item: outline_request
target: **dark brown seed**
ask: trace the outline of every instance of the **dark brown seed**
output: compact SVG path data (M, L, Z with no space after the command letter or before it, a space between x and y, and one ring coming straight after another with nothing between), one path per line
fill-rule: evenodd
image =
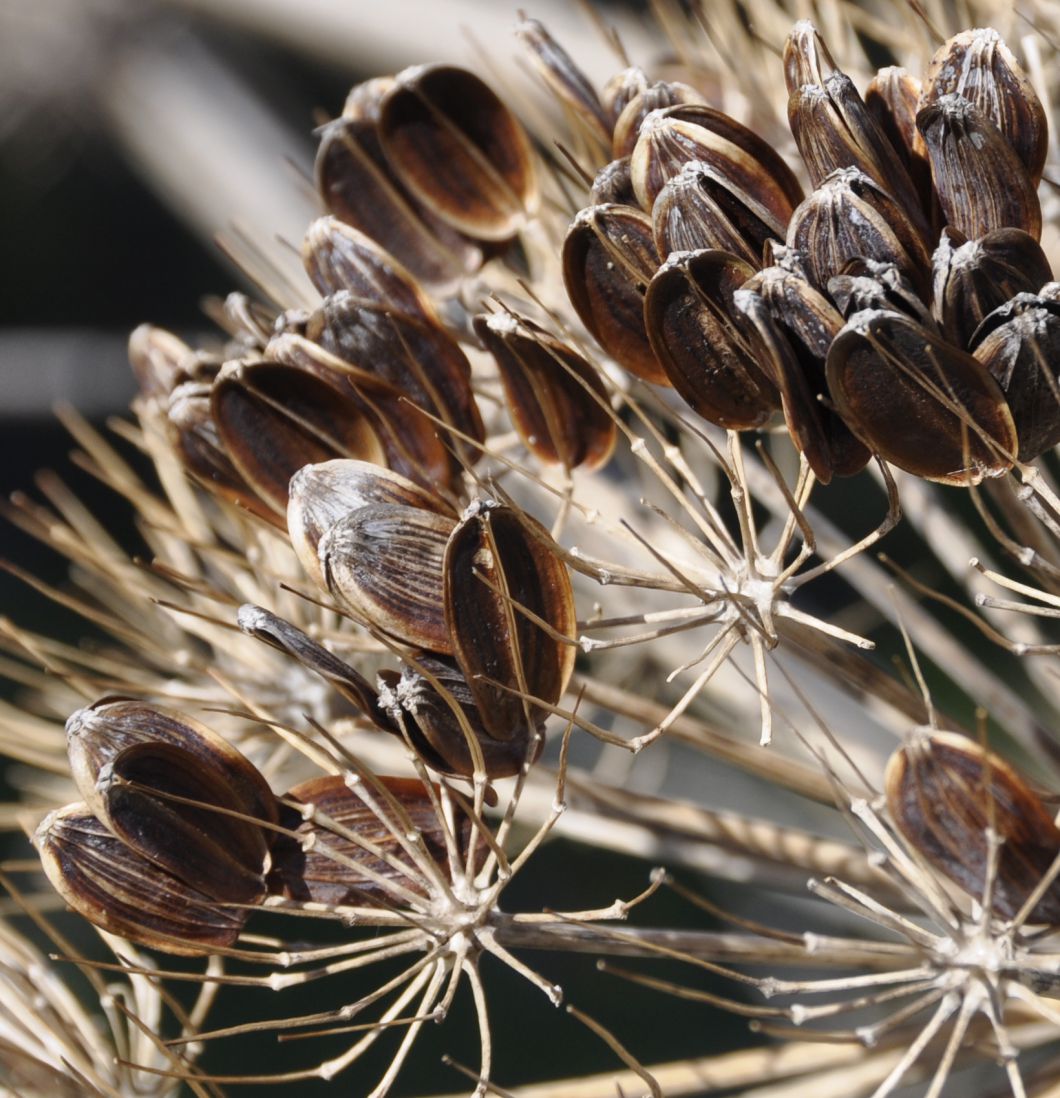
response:
M444 560L444 606L453 652L475 698L484 727L493 738L504 741L518 739L544 719L548 710L512 693L518 691L541 701L546 708L560 700L573 669L576 651L573 641L576 623L570 577L547 532L530 517L488 500L474 502L450 537Z
M667 385L667 377L654 355L644 328L643 300L647 287L659 264L649 216L632 207L605 205L587 207L578 214L567 233L563 249L563 274L568 297L583 323L607 354L632 373L646 381Z
M293 548L306 571L324 588L325 583L318 555L319 542L334 524L360 507L380 503L398 503L444 514L452 514L448 504L440 497L393 471L371 463L346 459L335 460L303 467L291 479L287 518L288 530Z
M315 168L317 186L328 211L340 220L368 234L421 280L441 293L455 289L461 278L478 269L483 261L482 249L435 217L428 207L421 204L397 180L383 152L376 132L377 102L367 117L349 117L336 120L323 130Z
M374 782L361 783L363 798L338 775L307 780L291 789L285 799L295 803L287 809L286 823L295 834L279 838L274 851L275 869L270 882L271 890L294 901L327 905L375 906L394 902L393 885L428 898L431 882L409 853L409 834L416 833L422 841L422 848L446 878L449 873L449 852L442 823L426 785L415 779L380 776ZM457 841L459 850L466 850L470 835L470 822L464 819Z
M48 815L33 836L47 877L66 902L93 924L130 940L175 955L198 955L229 947L236 941L249 913L244 908L223 906L150 862L119 840L82 804L75 804Z
M1046 113L1030 82L1009 49L995 30L986 27L962 32L945 42L934 55L925 77L920 106L927 106L950 94L961 96L994 123L1014 150L1036 186L1040 181L1047 154L1048 137Z
M825 292L829 278L841 273L849 260L856 258L866 258L893 264L909 277L919 292L926 296L930 258L922 239L893 198L872 179L857 168L837 170L795 210L789 223L786 243L804 257L807 276L815 288Z
M940 339L901 313L871 310L853 315L833 343L827 359L828 388L840 414L862 441L885 459L913 474L948 484L975 485L985 477L1000 476L1010 468L1018 446L1013 418L1000 387L976 359Z
M797 448L804 454L819 481L828 484L834 475L849 476L863 468L871 454L854 436L846 423L832 410L824 364L831 342L842 326L842 318L828 300L802 278L776 267L763 270L733 295L735 307L750 320L748 333L762 367L768 371L779 391L788 430Z
M513 423L526 444L541 461L567 467L600 468L610 459L617 433L605 388L593 368L575 351L531 321L505 313L475 317L474 330L496 363Z
M380 463L384 455L378 436L353 399L339 387L303 371L273 362L228 362L214 384L211 394L211 412L226 451L239 471L260 496L282 511L286 511L290 478L303 466L345 456Z
M1049 263L1039 243L1021 229L996 229L978 240L966 241L952 229L945 229L933 257L934 281L932 302L934 314L945 336L963 349L968 349L973 334L985 317L1019 293L1036 293L1053 277Z
M744 188L740 180L729 178L724 168L718 169L694 161L689 163L659 191L652 212L653 228L658 255L668 257L671 253L715 249L735 255L757 269L767 240L783 240L788 222L780 222Z
M771 145L751 130L722 112L705 105L676 106L651 115L645 122L631 158L631 178L639 201L645 210L651 210L660 191L689 161L700 161L723 175L735 190L743 192L768 213L775 225L786 225L793 210L803 198L803 190L791 170Z
M620 113L616 116L613 130L612 155L615 160L631 155L638 141L643 123L649 114L676 106L706 104L703 96L689 85L679 82L661 81L638 88L633 96L627 100ZM640 70L626 70L642 76Z
M913 849L922 857L976 901L989 904L993 914L1004 919L1014 919L1060 854L1060 831L1040 798L1005 761L968 739L947 732L914 737L894 753L888 765L885 780L887 803L892 820ZM1060 884L1054 881L1030 912L1030 923L1060 923ZM986 896L989 860L989 830L1001 840L992 895Z
M377 691L359 672L290 623L258 606L243 604L237 614L237 623L243 632L293 657L303 666L326 681L359 712L385 731L396 732L396 727L379 706Z
M410 405L421 408L454 430L448 435L443 427L435 428L469 466L480 460L485 431L471 387L471 367L459 344L435 322L427 323L395 312L386 304L370 304L344 291L329 296L309 319L306 330L307 337L344 362L383 379L406 397Z
M789 95L806 85L823 84L828 75L838 71L824 41L813 24L807 20L799 20L792 28L785 42L782 59L787 90Z
M531 729L520 727L516 736L504 741L493 738L485 729L476 700L463 674L453 661L427 653L416 653L414 664L404 664L400 676L392 672L381 674L380 705L388 705L391 716L403 726L416 750L430 767L441 773L470 778L476 772L474 742L484 774L492 780L516 775L539 756L544 743L543 724Z
M1019 438L1019 460L1028 462L1060 442L1060 386L1057 375L1060 368L1060 284L1050 282L1037 294L1021 293L986 317L971 340L970 350L998 382L1008 402Z
M412 646L451 654L452 645L443 604L443 557L456 520L433 512L398 504L372 504L357 509L333 525L319 543L319 554L328 590L376 628Z
M614 204L635 207L637 203L630 172L630 158L627 156L620 159L611 161L596 174L591 190L591 198L593 205Z
M1041 210L1034 183L1026 167L993 122L967 100L957 95L944 95L923 107L917 116L917 124L927 147L934 183L946 222L969 239L977 239L992 231L1008 227L1023 229L1036 240L1040 238L1042 225Z
M866 90L865 97L866 107L897 153L902 157L907 169L916 157L915 149L920 139L915 122L921 91L921 82L901 67L890 66L878 70Z
M452 228L480 240L503 241L520 229L537 202L537 190L531 146L525 132L509 110L480 78L465 70L451 66L437 65L408 69L398 75L381 103L378 130L386 157L396 174L416 197Z
M851 260L844 266L842 273L828 280L829 295L845 319L864 309L883 309L906 313L920 324L934 331L936 327L932 315L916 293L911 283L895 265L858 257Z
M712 423L738 430L762 426L780 405L776 386L761 368L756 349L744 331L746 321L735 307L732 296L754 273L752 266L721 250L674 254L652 279L645 300L645 320L653 348L675 389L696 412Z
M377 242L366 234L334 217L321 217L312 222L305 236L302 252L305 268L315 287L324 297L346 290L356 299L379 306L384 305L393 311L426 323L436 322L436 314L430 301L407 270Z

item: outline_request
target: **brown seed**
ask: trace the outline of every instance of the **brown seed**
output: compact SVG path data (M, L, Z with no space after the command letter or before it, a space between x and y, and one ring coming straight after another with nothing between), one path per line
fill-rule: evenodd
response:
M1029 461L1055 446L1060 440L1060 386L1057 375L1060 365L1060 283L1048 283L1039 294L1021 293L988 315L972 338L969 349L999 383L1009 405L1019 438L1019 461Z
M988 903L996 917L1014 919L1060 853L1060 833L1044 803L1005 761L964 737L948 733L915 736L892 755L885 776L887 804L893 822L917 853L979 903ZM1030 912L1030 923L1060 923L1060 884L1054 881ZM1001 841L992 895L985 896L989 859L988 830L993 830Z
M782 59L787 90L789 95L806 85L823 84L827 76L838 71L825 43L814 25L809 20L800 20L794 24L785 42Z
M471 387L471 367L459 344L437 324L398 314L386 304L370 304L344 291L329 296L309 319L305 335L344 362L383 379L406 397L408 404L422 409L452 428L455 433L446 435L444 428L436 427L468 466L480 460L485 431Z
M563 275L568 296L579 317L606 353L637 377L656 384L668 384L667 376L655 357L644 328L643 300L646 289L659 264L649 216L634 208L607 204L585 208L575 218L567 234L563 249Z
M47 877L66 902L93 924L138 943L172 954L193 956L229 947L236 941L249 914L244 908L223 906L147 860L114 836L83 804L72 804L47 816L33 836Z
M787 245L803 254L807 275L814 287L823 292L830 278L841 273L849 260L861 257L894 264L909 277L918 291L926 294L930 257L924 242L894 199L866 174L854 167L833 172L794 212L788 227Z
M638 67L633 66L621 70L611 77L602 89L601 100L609 119L612 132L615 124L628 104L649 87L649 81L643 70ZM632 136L635 144L636 131Z
M933 257L934 277L932 307L941 329L949 340L964 349L968 349L974 332L987 315L1020 293L1037 293L1052 277L1049 261L1038 242L1020 229L1009 228L992 231L978 240L967 241L952 229L945 229Z
M596 469L606 464L614 448L617 432L602 381L583 357L533 322L504 312L473 319L474 330L496 363L513 423L529 449L543 462L574 468Z
M1041 210L1034 183L1025 166L994 123L967 100L957 95L943 95L922 108L917 116L917 124L927 147L934 183L946 222L969 239L979 238L994 230L1010 227L1024 230L1036 240L1040 238L1042 225Z
M593 205L614 204L635 207L637 203L630 172L630 158L627 156L606 164L596 175L591 190L591 198Z
M952 346L900 313L870 310L853 315L833 343L827 359L827 377L831 395L840 414L857 436L876 453L904 470L945 484L976 485L984 478L1003 475L1011 466L1018 444L1013 418L1000 387L976 359Z
M631 155L639 139L643 123L650 114L677 106L706 104L703 95L688 85L680 82L660 81L637 88L635 94L629 98L615 120L613 132L612 155L615 160ZM639 70L626 70L635 72L643 77ZM645 208L650 210L650 203Z
M996 126L1022 162L1035 186L1040 182L1047 154L1048 139L1046 113L1030 82L1013 55L996 31L988 27L962 31L943 44L933 57L925 77L920 107L935 103L945 96L955 94L968 101Z
M518 691L551 706L561 698L573 669L576 651L573 641L576 623L570 577L546 530L528 516L487 500L473 502L449 539L444 558L444 606L453 652L476 700L485 730L496 740L519 739L544 719L546 710L512 692Z
M128 347L129 359L138 382L141 395L150 400L165 402L178 384L189 379L184 367L185 362L194 355L190 347L177 337L165 330L148 324L142 324L131 333Z
M760 263L766 241L783 239L787 226L774 218L772 213L743 188L739 180L728 177L724 169L719 170L693 160L684 165L678 175L669 180L659 193L652 210L653 228L658 255L668 257L671 253L715 249L735 255L757 269Z
M452 653L452 645L443 605L442 565L449 537L456 524L454 519L430 511L398 504L371 504L355 510L333 525L319 542L319 554L328 591L378 629L410 645L444 653Z
M366 116L340 118L323 129L315 167L317 187L328 211L340 220L369 235L419 279L442 294L456 289L463 277L479 268L483 261L482 249L437 218L428 207L417 201L395 177L380 144L376 128L378 105L376 101ZM377 87L376 95L364 97L377 99L384 89Z
M652 280L645 299L645 320L653 348L675 389L700 416L725 428L741 430L762 426L780 404L776 387L761 366L755 346L745 332L746 319L734 306L733 295L755 272L752 267L735 256L718 250L673 254Z
M436 65L408 69L399 74L381 102L378 133L389 164L411 192L452 228L478 239L501 242L519 230L538 200L531 143L517 120L488 86L471 72L452 66Z
M384 454L377 434L352 398L339 387L311 374L281 364L264 362L228 362L215 382L211 394L211 412L223 444L234 465L256 492L283 513L287 505L290 479L302 466L341 457L354 458L380 463Z
M429 897L431 882L409 852L409 834L418 835L426 855L446 878L449 874L449 854L444 827L426 785L415 779L380 776L373 782L361 783L363 798L340 776L327 775L293 786L284 799L295 803L286 809L286 822L294 835L280 837L275 848L275 868L270 884L273 891L297 902L328 905L375 906L394 902L393 885ZM470 837L470 821L463 819L457 849L465 850Z
M828 282L828 293L845 319L864 309L882 309L906 313L920 324L933 331L937 330L932 315L916 293L909 279L893 263L882 263L857 256L845 265L841 274L832 277Z
M398 503L444 514L452 514L448 504L440 497L393 471L371 463L347 459L336 460L305 466L296 473L290 483L287 522L291 543L303 566L321 587L326 587L318 554L319 542L334 524L359 508L374 503Z
M464 675L452 660L428 653L415 653L415 663L405 664L399 676L392 672L381 674L380 705L387 705L393 718L401 723L415 748L428 765L440 773L469 778L475 774L475 754L470 744L475 743L484 775L493 780L515 775L538 758L544 744L543 723L533 728L520 727L510 740L497 740L486 731L475 698Z
M366 234L334 217L320 217L310 224L304 239L302 253L305 268L315 287L324 297L346 290L356 299L377 305L385 305L392 311L426 323L433 323L437 320L433 305L407 270L377 242Z
M777 267L765 269L734 294L734 306L750 320L748 333L759 360L778 388L787 426L795 445L805 456L818 479L827 485L835 475L849 476L863 469L871 454L853 435L849 426L832 410L824 363L833 339L842 326L842 319L834 307L803 278Z

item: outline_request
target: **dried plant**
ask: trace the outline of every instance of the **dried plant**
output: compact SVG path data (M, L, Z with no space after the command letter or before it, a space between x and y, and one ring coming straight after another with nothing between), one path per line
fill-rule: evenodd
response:
M944 5L816 4L812 24L777 0L734 5L656 3L656 57L600 23L615 73L594 81L543 23L520 15L518 73L485 50L477 69L429 63L356 84L338 117L321 126L314 178L320 214L306 229L299 267L263 230L231 233L224 242L257 290L206 303L219 334L197 347L147 324L129 340L140 395L108 438L68 411L78 463L128 502L142 545L126 549L54 475L3 507L8 519L70 559L61 589L18 574L91 624L96 640L77 646L3 619L1 671L21 688L0 712L0 747L21 790L3 820L31 835L37 856L8 865L9 920L0 924L0 1080L11 1094L200 1094L316 1080L346 1094L398 1095L430 1022L473 1029L478 1061L454 1053L432 1091L530 1095L1060 1095L1060 832L1054 819L1058 760L1052 621L1060 612L1058 217L1051 124L1060 15L1052 4L973 10L971 31ZM751 1021L747 1046L645 1064L641 1027L579 1005L586 984L555 977L569 953L593 955L608 996L706 1029L722 1010ZM576 1079L493 1044L499 1016L564 1005L569 1035L599 1044L614 1068ZM552 898L579 846L640 860L631 894L562 910ZM228 1057L223 1048L266 1035L272 1058ZM503 981L514 975L539 1002L524 1006ZM51 940L45 960L18 921ZM539 869L556 837L570 853Z

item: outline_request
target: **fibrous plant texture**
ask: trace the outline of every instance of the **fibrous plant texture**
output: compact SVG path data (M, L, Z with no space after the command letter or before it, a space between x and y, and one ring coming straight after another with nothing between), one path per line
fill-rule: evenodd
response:
M520 67L485 51L477 70L429 62L359 83L317 135L316 202L295 270L284 244L244 232L226 239L254 290L206 303L217 334L198 345L146 324L129 341L140 396L106 437L69 412L78 462L130 505L140 545L121 546L54 476L4 506L8 519L70 558L69 582L45 592L91 624L93 640L79 647L5 618L1 669L20 689L0 713L0 742L22 796L1 817L35 846L0 876L17 916L0 925L0 1081L10 1094L206 1095L273 1087L398 1096L438 1025L451 1052L420 1093L548 1095L1060 1095L1060 830L1054 820L1060 751L1053 621L1060 612L1060 286L1051 107L1057 95L1057 10L1046 4L953 12L946 6L657 3L654 46L638 57L599 20L615 71L596 82L542 22L520 14L513 39ZM532 1034L554 1007L566 1012L563 1042L594 1044L610 1068L560 1078ZM724 1050L697 1036L659 1063L647 1020L665 1016L706 1034L726 1011L751 1027ZM637 866L635 887L616 899L587 867L603 849ZM594 980L564 977L573 954L598 958ZM495 1046L493 1033L514 1025L523 1041Z

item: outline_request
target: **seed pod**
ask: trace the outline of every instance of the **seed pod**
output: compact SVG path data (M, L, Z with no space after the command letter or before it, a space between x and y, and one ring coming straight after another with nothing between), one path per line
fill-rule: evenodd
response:
M892 197L860 170L849 168L834 172L794 212L789 223L786 244L802 254L810 283L823 293L830 278L841 273L848 260L859 257L894 264L909 277L917 291L926 295L929 254L921 238Z
M567 107L589 132L607 147L611 144L612 120L589 80L566 51L537 19L522 17L516 26L515 33L528 48L532 63L556 98Z
M824 369L825 358L835 335L842 328L842 319L833 306L805 280L779 268L766 268L734 294L734 305L751 321L747 331L762 367L769 372L779 391L788 430L796 447L803 453L818 479L827 485L834 475L850 476L862 469L871 455L830 407L830 395Z
M722 174L734 191L741 192L770 215L773 224L786 225L794 208L803 198L802 188L788 166L771 145L751 130L722 112L704 105L674 107L654 113L646 119L631 157L631 176L635 192L642 207L650 211L663 186L678 174L687 162L698 161Z
M476 317L473 322L475 332L495 361L513 423L529 449L542 461L571 469L581 466L591 470L605 465L613 451L617 432L602 382L585 359L532 321L505 313Z
M944 484L976 485L985 477L1000 476L1010 468L1019 444L1012 416L1000 387L977 360L932 334L901 313L871 310L853 315L836 338L827 357L827 377L831 395L838 410L855 434L876 453L904 470Z
M428 412L457 431L446 439L469 466L479 460L485 431L471 387L471 367L459 345L435 322L426 323L394 312L387 304L369 304L344 291L327 297L308 322L305 335L331 354L369 374L380 377L408 398L409 403Z
M433 306L409 272L374 239L350 225L330 216L318 218L310 224L303 242L302 255L307 274L323 297L347 290L353 298L376 305L384 305L392 311L426 323L437 322Z
M896 66L879 69L866 89L865 98L866 108L897 153L901 156L907 169L920 159L916 150L920 142L915 120L921 93L921 82L904 69Z
M1034 183L1025 166L994 123L967 100L957 95L943 95L921 109L917 116L917 124L927 147L933 179L946 222L969 239L976 239L994 230L1010 227L1023 229L1036 240L1040 238L1042 225L1041 210Z
M1011 52L994 29L980 28L961 32L943 44L933 57L926 74L920 106L926 107L951 94L963 97L997 127L1026 169L1035 187L1040 182L1047 154L1047 118L1043 107L1027 77Z
M327 775L295 785L284 799L296 803L286 809L286 824L295 834L278 839L275 850L275 869L270 882L271 890L297 902L327 905L377 906L393 903L393 885L428 898L432 882L409 853L409 834L418 835L425 853L445 878L449 876L449 854L444 827L425 783L414 779L379 776L374 783L363 783L363 798L340 776ZM457 849L465 850L470 838L470 820L462 817Z
M396 77L380 106L378 134L389 164L408 189L450 227L480 240L499 241L512 237L538 202L531 145L519 122L480 77L454 66L432 65L406 69Z
M606 353L637 377L656 384L668 384L666 375L654 355L644 328L643 296L659 262L653 239L650 217L635 208L615 205L602 205L585 208L574 219L564 242L562 262L564 281L569 299L579 317Z
M767 240L784 238L787 223L779 221L735 180L729 177L724 170L716 170L701 162L693 161L685 164L677 176L669 180L659 193L652 210L653 231L658 255L668 257L671 253L715 249L735 255L757 269Z
M443 514L451 514L448 504L440 497L393 471L367 462L345 459L335 460L302 467L290 482L287 524L292 546L306 571L322 587L326 586L318 555L319 543L332 526L352 512L365 505L397 503Z
M814 25L809 20L800 20L794 24L785 42L782 58L787 91L790 96L805 85L823 84L827 76L838 71L825 43Z
M447 542L456 524L452 518L415 507L398 504L371 504L357 509L333 525L319 542L319 555L328 590L376 628L412 646L451 654L452 645L443 605L442 564Z
M286 333L272 339L266 349L267 358L305 371L350 394L357 407L371 425L384 451L386 464L399 473L436 491L459 490L452 456L439 436L437 427L425 416L418 414L402 391L379 376L347 362L302 336Z
M232 503L277 527L282 527L282 516L278 507L270 500L261 499L236 467L218 433L217 426L212 417L210 400L212 384L194 380L178 385L171 394L166 409L167 419L172 431L175 448L187 472L213 494Z
M933 257L934 279L932 308L943 334L956 345L968 350L974 332L987 315L1019 293L1036 293L1053 277L1049 263L1039 243L1021 229L998 229L975 241L966 241L951 229L944 230Z
M380 463L384 456L378 437L353 400L338 387L302 371L272 362L236 362L227 363L215 382L211 394L211 412L220 437L236 468L261 496L283 512L287 508L289 480L304 465L346 456Z
M633 97L629 99L616 118L613 131L612 157L618 159L632 154L640 136L642 126L646 118L655 111L663 111L675 106L696 105L706 105L703 96L689 85L679 82L661 81L638 89ZM633 70L642 77L640 70ZM650 209L649 203L644 209Z
M326 681L359 712L384 731L395 732L396 728L379 707L377 693L367 679L333 653L319 645L306 634L287 621L257 606L245 604L237 611L237 623L243 632L293 657L303 666Z
M779 394L758 360L757 349L745 333L743 316L734 306L733 295L755 270L737 257L721 251L702 251L673 254L652 280L645 299L645 320L653 348L675 389L700 416L727 429L748 429L762 426L779 406Z
M911 283L895 265L857 257L847 262L842 273L828 280L828 292L845 319L864 309L879 309L902 312L931 331L937 331L932 315L916 293Z
M1038 295L1022 292L987 316L971 340L970 350L998 382L1008 402L1019 438L1018 460L1029 461L1060 443L1060 386L1057 375L1060 364L1060 283L1048 283Z
M592 205L614 204L635 207L637 202L630 174L630 158L628 156L609 162L596 175L591 190Z
M892 755L885 776L886 803L893 822L916 852L978 902L988 902L994 915L1004 919L1015 918L1060 853L1060 833L1044 803L1006 762L969 739L947 732L914 737ZM1060 924L1060 883L1052 883L1030 913L1030 923ZM988 830L993 830L1001 841L992 896L985 896L989 859Z
M573 642L576 622L570 578L546 530L528 516L484 499L472 503L449 539L444 559L444 606L453 652L477 703L485 730L496 740L519 739L543 719L547 711L512 692L518 691L551 706L561 698L573 670L576 648Z
M52 813L43 820L34 837L46 875L62 897L73 909L97 926L134 942L169 953L192 956L223 949L235 943L247 918L248 910L223 906L147 860L114 836L83 804L73 804Z
M474 756L469 741L476 743L484 774L493 780L514 776L537 759L544 744L543 722L530 729L521 725L510 740L494 739L486 730L474 696L464 675L452 660L426 653L415 653L414 664L404 664L400 676L392 672L381 674L380 703L406 731L415 749L428 765L440 773L469 778L475 774Z
M165 403L178 384L189 379L183 364L194 355L191 348L176 336L163 329L143 323L132 332L128 346L129 359L138 382L141 396L150 400Z
M613 75L604 86L601 92L601 101L610 120L612 132L615 123L627 105L649 86L649 81L642 68L632 66L621 70Z
M461 278L479 268L484 260L481 248L448 226L417 200L397 180L383 152L376 131L378 101L388 83L381 86L374 82L375 94L360 97L373 103L357 116L340 118L323 129L315 166L316 184L328 211L340 220L369 235L423 282L442 294L456 288Z

